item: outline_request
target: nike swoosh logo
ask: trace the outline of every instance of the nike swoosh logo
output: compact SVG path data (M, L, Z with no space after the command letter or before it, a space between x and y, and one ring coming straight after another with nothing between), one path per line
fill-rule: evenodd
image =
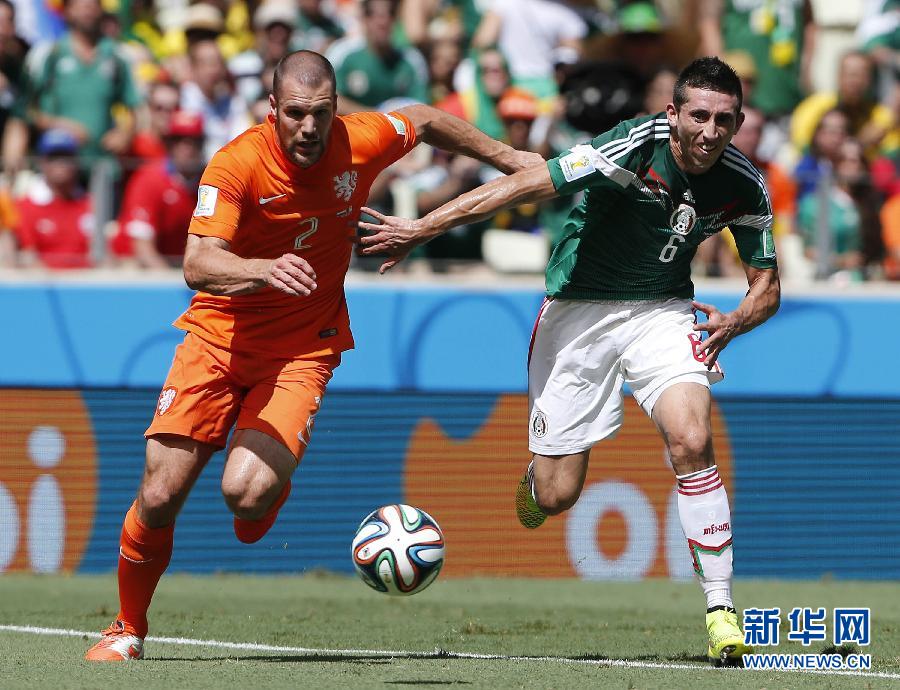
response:
M286 196L284 192L283 194L276 195L271 197L265 197L259 196L259 204L264 205L272 201Z

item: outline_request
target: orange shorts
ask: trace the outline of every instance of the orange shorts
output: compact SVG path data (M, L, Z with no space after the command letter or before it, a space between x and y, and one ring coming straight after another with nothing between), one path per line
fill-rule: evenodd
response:
M273 437L291 450L299 461L309 441L314 419L333 371L341 362L341 354L325 355L309 359L263 359L256 355L241 354L218 347L189 332L176 350L172 365L160 395L152 423L145 433L145 438L157 434L173 434L188 437L223 448L233 425L238 429L255 429Z

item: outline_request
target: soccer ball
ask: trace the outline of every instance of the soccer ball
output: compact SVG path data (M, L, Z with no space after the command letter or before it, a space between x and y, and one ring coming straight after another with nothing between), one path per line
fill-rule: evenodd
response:
M392 595L410 595L421 591L433 582L443 565L444 553L444 539L440 528L435 520L425 512L409 505L396 504L381 507L369 514L361 523L352 542L352 555L355 568L365 583L377 591Z

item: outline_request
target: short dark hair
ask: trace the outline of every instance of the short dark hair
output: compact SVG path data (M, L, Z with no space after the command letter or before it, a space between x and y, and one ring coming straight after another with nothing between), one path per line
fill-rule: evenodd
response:
M273 76L273 93L277 99L279 95L281 82L286 76L308 86L317 86L328 81L332 87L332 92L336 94L336 76L332 64L323 56L316 52L308 50L300 50L285 55L276 65Z
M742 87L738 76L732 67L717 57L703 57L694 60L681 71L675 84L673 102L678 110L688 101L687 88L696 88L714 91L737 97L738 101L737 112L741 111L743 100Z
M362 6L363 14L365 17L369 17L373 14L372 6L377 0L362 0ZM398 0L383 0L390 4L390 9L392 16L396 16L398 11Z

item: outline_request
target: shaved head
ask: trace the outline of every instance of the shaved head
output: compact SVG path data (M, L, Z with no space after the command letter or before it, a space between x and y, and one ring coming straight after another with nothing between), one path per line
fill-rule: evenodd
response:
M333 93L336 87L336 79L333 67L325 57L318 53L307 50L301 50L288 54L279 61L274 71L273 84L273 94L277 100L280 96L281 84L285 79L295 81L304 86L316 87L326 83L330 83Z

